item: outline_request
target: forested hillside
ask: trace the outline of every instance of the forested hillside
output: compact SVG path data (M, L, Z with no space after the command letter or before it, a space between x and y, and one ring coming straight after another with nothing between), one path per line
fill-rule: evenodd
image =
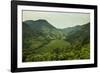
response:
M28 20L23 22L22 27L22 41L23 47L22 51L23 50L22 54L23 54L22 56L23 62L27 62L42 61L46 61L63 60L70 60L85 59L89 59L90 57L90 23L85 24L81 25L73 26L75 27L70 27L62 29L59 29L50 24L48 21L41 19L39 20L34 21L32 20Z

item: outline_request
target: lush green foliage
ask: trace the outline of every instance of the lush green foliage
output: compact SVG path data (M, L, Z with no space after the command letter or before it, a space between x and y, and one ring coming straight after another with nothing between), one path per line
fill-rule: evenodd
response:
M22 56L23 62L41 61L45 61L60 60L68 60L85 59L89 59L90 57L90 23L85 24L81 26L77 26L63 29L58 29L53 26L45 20L40 20L34 21L31 20L23 22L23 31L22 29L23 35L23 45L22 54L23 54Z

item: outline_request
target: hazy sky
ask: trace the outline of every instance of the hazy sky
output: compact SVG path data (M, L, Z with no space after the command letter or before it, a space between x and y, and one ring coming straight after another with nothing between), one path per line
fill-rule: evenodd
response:
M57 28L65 28L74 26L78 25L82 25L89 22L90 20L90 14L86 13L88 14L84 13L69 13L65 12L67 13L61 12L49 12L35 11L25 11L24 9L23 14L23 21L30 20L35 20L33 21L40 19L45 19L46 20L51 24Z

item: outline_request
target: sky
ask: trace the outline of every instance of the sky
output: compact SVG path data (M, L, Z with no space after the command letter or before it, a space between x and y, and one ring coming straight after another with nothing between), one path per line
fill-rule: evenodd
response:
M22 17L23 21L30 20L34 20L35 21L41 19L45 19L46 20L52 25L57 28L63 28L72 27L78 25L82 25L87 23L90 22L90 14L88 13L79 13L65 12L53 12L39 11L30 11L24 10L22 13L23 16Z

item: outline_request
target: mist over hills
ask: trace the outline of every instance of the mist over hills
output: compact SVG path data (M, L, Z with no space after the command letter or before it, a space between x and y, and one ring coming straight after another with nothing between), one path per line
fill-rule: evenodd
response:
M22 25L23 41L22 39L23 43L23 62L27 62L40 61L46 61L63 60L67 60L84 59L89 59L90 57L90 53L89 55L90 49L90 45L89 47L90 41L90 23L85 24L83 25L79 25L72 27L65 28L61 29L59 29L50 24L48 21L41 19L35 21L31 20L28 20L23 22Z

